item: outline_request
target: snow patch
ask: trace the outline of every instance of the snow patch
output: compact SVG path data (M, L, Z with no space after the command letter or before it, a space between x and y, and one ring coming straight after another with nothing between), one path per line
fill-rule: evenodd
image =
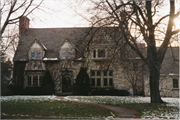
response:
M42 60L58 60L58 58L45 58Z

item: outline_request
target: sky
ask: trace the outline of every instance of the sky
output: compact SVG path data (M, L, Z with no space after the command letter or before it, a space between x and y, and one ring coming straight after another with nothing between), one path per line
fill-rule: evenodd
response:
M30 28L55 28L74 27L89 27L89 23L90 24L86 19L90 19L87 17L90 16L86 13L85 9L91 5L87 3L86 4L84 3L79 2L84 0L44 0L44 2L40 8L42 10L35 9L37 10L33 11L33 14L28 15L28 16L30 20ZM160 13L160 12L167 13L169 12L167 7L169 7L169 5L165 5L163 9L164 10L160 10L158 17L163 14ZM180 28L180 18L175 20L176 27ZM180 0L175 0L177 4L176 5L179 9L180 11ZM35 0L35 2L39 3L41 1L39 0ZM168 3L169 3L168 0L164 0ZM13 29L12 31L14 31ZM3 20L3 17L2 18Z
M81 7L80 8L79 1L81 0L44 0L42 7L45 6L44 11L40 11L38 10L34 11L33 15L30 15L30 27L37 28L48 28L67 27L87 27L89 26L89 22L88 21L84 19L83 15L87 17L87 15L85 12L85 8L89 7L88 6L88 5L83 3ZM169 5L166 6L166 3L163 8L163 10L158 10L164 13L168 13L169 12L167 8ZM180 26L180 18L175 20L176 27ZM179 0L175 0L177 4L176 5L177 7L175 8L180 8L180 2ZM164 0L168 3L167 4L169 3L168 0ZM159 11L159 15L163 15L160 13ZM37 18L35 17L36 15L37 17ZM36 0L38 1L40 0ZM80 15L81 13L81 17ZM77 1L79 2L76 2ZM37 19L38 18L40 19Z
M55 0L57 1L51 0L45 0L42 6L42 7L45 6L45 12L40 10L34 11L34 14L30 16L30 27L37 28L49 28L66 27L88 27L89 25L89 23L82 17L78 14L79 13L84 11L82 10L78 10L78 7L76 2L74 0L71 2L70 3L64 0ZM41 19L37 19L33 16L36 16ZM78 11L78 13L76 12ZM49 9L51 10L48 10Z

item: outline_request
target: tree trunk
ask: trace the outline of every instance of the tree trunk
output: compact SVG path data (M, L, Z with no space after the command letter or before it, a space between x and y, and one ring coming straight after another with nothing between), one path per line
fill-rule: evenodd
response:
M136 90L136 85L134 85L133 88L133 94L136 95L137 95Z
M164 103L161 98L159 89L159 85L160 71L158 64L158 63L154 64L150 64L149 66L150 76L150 88L151 94L150 95L151 99L151 103Z

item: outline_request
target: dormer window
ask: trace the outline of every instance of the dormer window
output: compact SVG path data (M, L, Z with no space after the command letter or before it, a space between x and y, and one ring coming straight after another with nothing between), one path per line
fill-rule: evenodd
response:
M36 40L34 40L34 41L31 45L29 49L29 54L28 52L29 59L34 60L38 60L43 58L45 53L45 49L46 51L47 49L43 44Z
M72 58L72 51L68 51L68 59Z
M110 58L111 56L111 50L109 49L95 49L92 51L93 57L94 58L100 59L103 58Z
M66 51L62 51L62 59L66 59Z
M31 59L35 59L35 51L31 51Z
M41 51L31 51L31 59L40 59L41 57Z
M62 59L67 59L65 58L70 59L72 58L72 51L70 50L66 50L68 51L63 50L62 53Z
M65 40L63 44L61 45L59 49L60 51L59 50L60 55L59 53L60 59L70 59L75 58L75 47L74 46L70 41L66 40Z
M98 49L98 57L102 57L100 58L105 57L105 49Z
M36 51L36 58L39 59L41 58L41 52L40 51Z

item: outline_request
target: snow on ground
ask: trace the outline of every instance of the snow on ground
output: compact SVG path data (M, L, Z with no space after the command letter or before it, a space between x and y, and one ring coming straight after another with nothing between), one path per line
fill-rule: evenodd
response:
M94 102L107 104L120 105L118 104L135 103L150 103L150 97L134 97L128 96L124 97L118 96L69 96L65 98L68 99L76 100L77 102L77 98L79 101ZM162 107L157 108L160 110L144 110L143 114L142 119L144 118L155 119L179 119L179 101L180 99L178 98L163 98L161 99L169 104L164 104L167 106L172 106L176 108L171 108L167 109Z
M118 96L69 96L65 97L66 100L83 101L90 102L94 102L108 104L113 104L115 105L129 103L150 103L150 97L134 97L128 96L124 97ZM175 106L176 108L177 109L173 109L167 110L164 112L163 113L160 107L158 111L157 110L151 111L145 110L143 113L142 119L145 118L156 119L160 118L161 119L179 119L179 101L180 99L178 98L162 98L164 101L168 103L167 106ZM23 100L27 102L30 100L37 101L35 102L46 101L61 100L63 99L58 99L57 96L51 95L47 96L1 96L0 99L2 101L9 101L13 100L17 101L19 100Z
M9 101L14 100L12 101L16 100L14 101L22 100L26 101L31 100L39 102L42 101L47 101L56 100L60 100L62 99L57 99L56 96L52 95L48 95L50 96L1 96L0 99L2 101Z

